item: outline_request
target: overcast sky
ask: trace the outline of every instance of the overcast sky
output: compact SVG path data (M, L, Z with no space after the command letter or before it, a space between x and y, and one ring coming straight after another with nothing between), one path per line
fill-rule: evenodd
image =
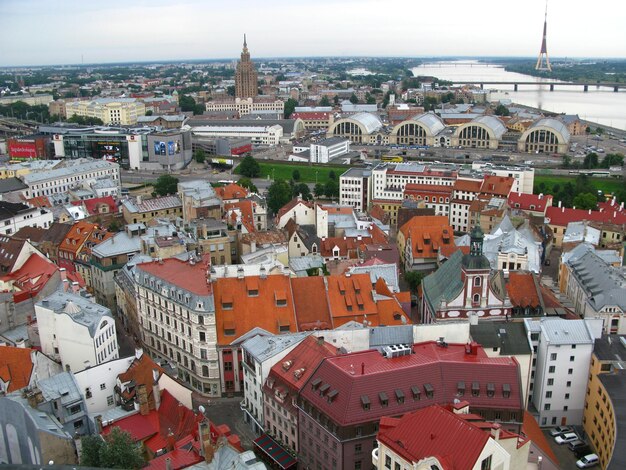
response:
M506 0L311 0L179 0L0 0L0 66L64 64L86 63L199 59L210 58L234 58L240 54L243 32L247 33L251 57L338 56L536 56L540 48L545 2L541 0L516 1ZM622 0L550 0L548 14L548 50L551 57L626 57L626 3Z

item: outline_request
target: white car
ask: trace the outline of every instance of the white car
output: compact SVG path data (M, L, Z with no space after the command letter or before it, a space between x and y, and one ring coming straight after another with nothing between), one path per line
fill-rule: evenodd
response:
M599 463L599 459L597 455L595 454L588 454L576 462L576 466L579 468L589 468L594 466L598 464Z
M560 445L575 441L575 440L579 440L579 438L577 434L573 432L569 432L561 435L557 435L554 439L556 443Z
M574 432L574 429L570 426L558 426L556 427L551 429L550 431L550 435L552 436L556 436L561 434L570 433Z

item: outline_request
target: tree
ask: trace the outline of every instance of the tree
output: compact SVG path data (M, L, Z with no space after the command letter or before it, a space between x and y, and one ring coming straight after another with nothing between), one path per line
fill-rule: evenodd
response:
M325 189L323 184L321 183L316 183L314 189L314 194L316 198L318 198L324 195Z
M336 175L334 171L335 170L330 170L328 174L328 178L331 180L336 180Z
M593 169L598 167L599 163L599 159L597 154L595 152L591 152L586 155L583 162L583 168L589 169Z
M232 85L227 87L227 94L230 96L235 96L235 94L236 90L234 85Z
M295 181L299 181L301 177L300 171L298 169L294 169L292 173L292 179Z
M284 109L284 115L285 119L288 119L295 110L295 107L299 104L297 103L299 102L292 98L290 98L285 102Z
M357 95L353 93L349 99L349 101L353 104L357 104L359 101Z
M117 468L124 469L138 469L144 466L145 462L140 449L133 441L130 433L121 430L117 427L113 427L110 433L103 439L99 436L87 436L82 439L81 465L91 467Z
M299 183L294 185L292 191L293 197L301 196L303 200L308 201L312 200L312 195L309 186L305 183Z
M323 96L320 101L319 104L321 106L329 106L331 105L330 101L327 96Z
M258 193L258 189L253 183L250 178L246 177L243 177L238 180L237 184L240 186L245 188L252 192L257 193Z
M604 168L609 168L613 166L623 166L624 162L624 156L619 154L608 154L603 158L601 166Z
M185 112L194 111L194 109L196 105L196 103L194 99L188 95L183 95L179 97L179 104L182 111Z
M74 114L69 119L68 117L67 122L73 123L81 125L104 125L104 122L100 118L94 117L79 116Z
M368 91L365 96L366 105L367 104L376 104L376 100L374 96L372 96Z
M416 292L422 281L425 274L414 271L407 271L404 276L405 281L409 284L410 289L412 292Z
M269 208L272 213L277 213L279 209L289 202L292 198L292 187L284 180L277 180L272 183L268 189L267 203Z
M243 176L246 176L250 178L254 178L260 176L261 172L261 169L259 164L251 155L247 155L241 162L236 171Z
M340 104L340 100L339 95L335 95L333 98L333 102L335 106L338 106Z
M204 150L200 149L198 149L194 152L193 157L194 159L197 163L202 164L205 162L206 158Z
M500 103L496 108L495 110L495 114L499 116L509 116L510 114L509 110L507 107Z
M153 115L153 111L151 110L147 110L145 114L145 116L151 116Z
M594 210L597 208L597 196L592 193L580 193L573 198L572 205L577 208L587 210L591 209Z
M179 180L171 175L167 174L159 176L159 177L154 185L154 189L157 195L162 196L171 194L175 194L177 191L177 187Z
M111 221L108 227L108 231L113 232L119 232L121 228L121 224L116 220L112 220L114 221Z
M329 179L326 183L324 189L324 194L330 199L339 197L339 186L337 182L335 180Z

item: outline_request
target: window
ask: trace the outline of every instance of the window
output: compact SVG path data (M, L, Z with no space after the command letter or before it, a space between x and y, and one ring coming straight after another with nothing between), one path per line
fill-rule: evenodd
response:
M206 333L201 331L200 333L199 331L199 340L202 342L206 342Z
M370 409L370 401L368 396L366 395L362 395L361 398L361 402L363 410L367 410L366 411Z
M570 394L568 392L567 394L566 392L565 397L566 400L570 398Z
M85 389L85 398L88 399L92 398L92 395L91 390L89 387Z
M354 449L355 453L361 453L362 451L362 445L361 443L357 443L356 445L355 443L355 447Z
M552 361L557 359L557 353L552 353L550 357L550 361L551 359Z
M554 373L555 371L555 366L550 366L549 369L549 373Z
M547 384L548 386L552 386L554 383L554 379L550 378L549 380L548 378Z
M474 294L473 297L473 302L476 303L476 304L480 302L480 295L478 294Z
M567 388L571 387L571 381L567 381L566 383L566 387L569 387Z
M573 373L573 369L569 368L571 369L568 369L568 375L572 375Z
M81 410L81 405L74 405L68 409L68 413L71 415L79 413Z
M551 398L552 396L552 391L547 391L545 395L545 398Z
M481 465L481 470L491 470L492 457L491 455L482 460Z
M575 360L575 356L570 356L570 362L574 362Z
M478 382L473 382L472 385L472 396L474 397L478 397L480 394L480 386Z
M478 286L477 287L481 285L481 278L477 276L478 277L474 277L474 286Z
M107 406L113 406L114 402L114 399L112 395L107 397Z
M503 384L503 397L505 398L509 398L511 393L511 391L510 384Z
M550 409L550 404L545 404L544 406L544 410L549 411Z
M388 455L386 455L385 458L385 468L390 469L391 469L391 457Z
M388 398L386 393L384 392L380 392L379 394L379 398L381 406L383 407L387 407L388 405Z

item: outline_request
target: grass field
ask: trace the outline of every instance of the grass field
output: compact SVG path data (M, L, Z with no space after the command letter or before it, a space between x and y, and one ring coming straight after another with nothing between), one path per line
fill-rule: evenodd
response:
M607 178L590 178L589 180L592 186L597 190L601 190L606 194L613 194L618 190L623 188L625 183L623 179ZM538 194L537 186L543 182L550 189L556 184L560 185L562 188L565 183L570 182L573 184L575 181L575 177L567 176L543 175L535 174L534 183L534 192Z
M313 183L317 182L324 183L328 180L328 176L331 171L334 171L337 182L340 175L346 171L350 167L341 165L316 165L288 163L274 163L258 161L261 168L261 177L265 178L269 177L275 180L281 179L289 181L292 177L293 172L296 168L300 174L300 178L299 182L309 183ZM233 172L238 173L237 167Z

